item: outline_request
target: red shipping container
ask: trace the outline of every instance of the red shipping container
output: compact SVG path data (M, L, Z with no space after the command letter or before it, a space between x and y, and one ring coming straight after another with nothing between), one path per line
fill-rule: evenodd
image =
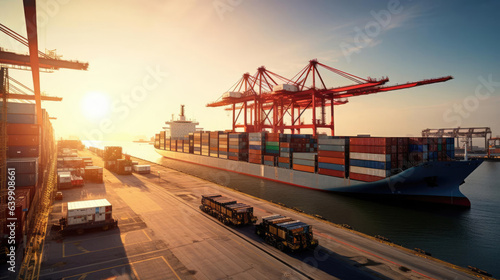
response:
M279 137L280 135L280 133L268 133L267 132L266 137Z
M16 194L18 191L22 191L24 190L28 191L29 189L29 203L31 204L35 195L36 188L34 187L36 186L21 186L23 187L18 186L17 188L16 186Z
M35 135L8 135L7 140L8 138L7 145L10 146L38 146L39 144L39 136Z
M344 171L340 171L327 169L319 168L318 171L319 174L332 176L337 177L344 178Z
M315 167L311 166L300 165L298 164L293 164L293 169L295 170L308 172L313 173L315 172Z
M26 199L22 202L26 204L22 207L28 209L30 208L31 196L30 192L31 190L26 188L24 189L20 189L16 188L15 194L16 198L26 197L24 198Z
M340 158L324 157L320 157L322 156L318 157L318 162L327 163L329 163L343 165L345 164L345 160L344 158Z
M330 151L318 151L318 156L320 157L324 157L341 158L345 158L345 154L344 152Z
M7 134L10 135L39 135L39 125L35 124L19 124L7 123L6 128Z
M350 152L368 153L379 154L390 154L392 150L391 146L373 146L363 145L365 146L357 145L351 145L350 148ZM392 146L394 147L396 150L396 146Z
M290 143L286 142L280 142L280 148L289 148L290 147Z
M352 137L354 138L350 138L350 145L374 146L385 146L392 145L397 143L397 138L389 137L366 137L356 138Z
M239 151L239 149L231 149L230 147L229 152L238 153Z
M350 179L355 180L367 182L371 182L378 181L386 178L382 177L381 177L369 175L356 173L350 172L349 175Z

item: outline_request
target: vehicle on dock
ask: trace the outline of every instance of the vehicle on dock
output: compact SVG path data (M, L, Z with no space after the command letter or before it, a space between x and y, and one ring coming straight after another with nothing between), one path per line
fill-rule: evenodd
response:
M63 200L63 193L59 191L57 192L56 192L55 196L55 200Z
M312 249L318 246L318 240L313 237L312 226L291 218L279 215L273 215L271 216L263 217L262 222L255 227L256 234L264 238L267 243L279 249L280 251L284 251L288 249L292 251L297 251L307 249Z
M60 218L58 226L61 233L63 234L71 232L75 232L79 234L83 234L85 230L99 228L106 230L111 229L118 226L118 221L112 218L112 206L107 199L100 199L96 200L67 202L66 212L63 218Z
M231 198L222 196L219 194L210 194L208 195L202 195L202 197L200 209L205 212L215 217L220 221L227 225L231 224L234 225L244 225L257 222L257 218L253 214L253 207L242 203L237 203L237 201Z

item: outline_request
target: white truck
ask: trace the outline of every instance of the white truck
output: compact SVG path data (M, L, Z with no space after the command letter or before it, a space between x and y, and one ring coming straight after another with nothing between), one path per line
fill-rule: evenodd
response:
M68 202L64 217L59 220L59 224L61 233L66 233L75 231L79 234L83 234L86 229L101 228L107 230L118 226L118 221L112 218L112 206L107 199L99 199L95 200L79 201L72 202Z

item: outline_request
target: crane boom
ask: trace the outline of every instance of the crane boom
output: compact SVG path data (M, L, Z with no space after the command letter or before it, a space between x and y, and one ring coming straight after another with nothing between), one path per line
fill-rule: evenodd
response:
M452 80L451 76L393 85L384 86L390 79L386 77L375 79L369 77L365 79L360 77L323 64L313 59L291 79L286 78L268 70L263 66L259 67L256 74L252 76L247 73L220 99L205 106L210 107L220 107L231 106L224 109L233 111L233 132L237 128L244 128L246 132L259 131L269 128L274 132L284 133L284 129L289 129L292 133L299 132L301 128L313 129L313 134L317 134L317 128L329 128L334 136L334 106L348 103L347 98L352 97L409 88ZM335 87L327 87L325 80L319 71L320 67L342 78L350 81L350 85ZM304 123L301 118L306 110L310 110L312 117L310 123ZM330 123L326 119L326 107L330 107ZM243 116L244 124L237 124L239 116ZM287 86L278 86L277 81L283 81ZM317 115L316 108L320 108L321 112ZM289 123L284 120L288 115Z

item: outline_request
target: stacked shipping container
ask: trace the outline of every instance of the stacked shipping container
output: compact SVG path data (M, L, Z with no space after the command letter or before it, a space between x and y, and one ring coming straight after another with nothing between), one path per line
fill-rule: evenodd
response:
M349 154L349 138L341 138L327 137L318 139L318 173L320 174L343 178L347 176L346 172L348 172L348 161L346 161L346 155Z
M219 147L218 145L219 158L228 159L229 145L229 140L228 133L220 133L219 136Z
M397 138L371 137L362 137L360 138L350 138L349 166L349 178L367 182L377 181L385 178L391 175L391 158L397 158Z
M198 131L193 133L194 137L193 135L194 140L194 144L193 153L196 154L201 154L201 136L202 132Z
M206 132L202 132L202 138L201 143L202 141L202 146L201 150L202 150L201 154L206 156L210 156L210 133L205 131Z
M248 161L248 134L246 133L229 133L229 148L228 159L240 161Z
M309 153L293 152L293 168L294 170L303 171L311 173L315 173L316 171L317 153Z
M270 133L266 132L248 133L197 132L190 135L190 141L184 140L184 148L178 148L182 140L175 140L165 139L165 150L187 152L196 154L196 149L201 154L222 158L285 168L331 176L369 182L380 180L423 162L449 160L454 158L453 138L423 138L366 137L328 137L320 136L318 140L311 135ZM186 146L189 142L189 152Z
M280 133L267 133L265 136L265 154L263 157L263 164L271 166L275 166L280 152Z
M210 132L210 145L209 143L210 155L212 157L218 157L219 155L218 151L219 147L219 131L214 131L216 132Z
M292 135L288 134L282 134L280 135L279 144L279 152L278 163L278 167L289 169L293 168L292 167L291 152L290 147L291 143Z
M52 124L50 123L49 116L45 109L42 109L42 117L43 129L40 129L38 122L34 104L6 102L5 120L0 113L0 121L5 121L6 145L6 167L15 169L16 175L15 185L16 187L15 194L16 205L15 214L18 218L16 224L16 244L19 244L24 232L28 230L33 224L35 214L31 206L38 204L41 189L45 185L39 184L44 178L44 172L39 172L39 170L44 170L46 166L50 165L50 159L55 152L55 146ZM1 233L7 232L3 218L0 223ZM3 108L4 103L0 100L0 108ZM8 211L2 213L8 214Z
M262 164L265 145L265 138L266 132L257 132L253 133L249 133L248 135L249 139L249 154L248 159L249 163Z

